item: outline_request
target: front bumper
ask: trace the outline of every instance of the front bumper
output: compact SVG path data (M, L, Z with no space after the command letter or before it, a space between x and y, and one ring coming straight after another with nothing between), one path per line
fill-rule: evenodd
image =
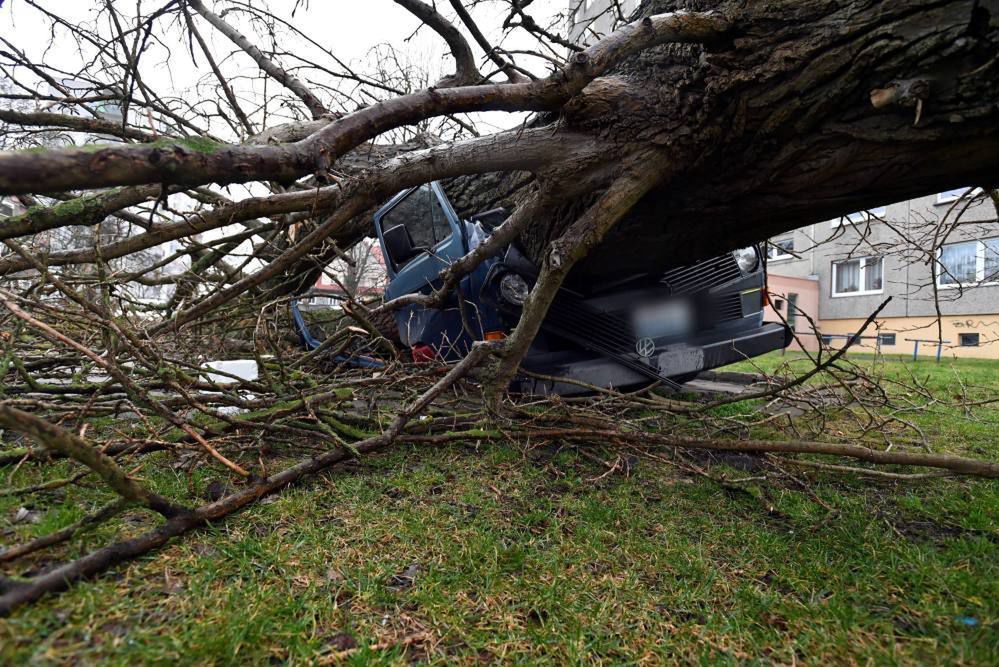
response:
M666 377L677 377L719 367L786 347L792 338L791 332L782 324L770 323L721 341L698 344L696 337L688 342L667 345L659 349L656 354L642 361ZM575 381L582 384L608 388L625 389L650 383L652 378L626 367L609 358L588 353L549 353L529 354L523 365L525 369L537 374ZM579 384L523 377L519 379L519 391L531 394L557 394L565 396L587 393L589 389ZM638 360L638 355L629 355Z

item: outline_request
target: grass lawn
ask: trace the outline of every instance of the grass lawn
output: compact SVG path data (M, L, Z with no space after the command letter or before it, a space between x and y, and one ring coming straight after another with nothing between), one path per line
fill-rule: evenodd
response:
M999 482L948 478L902 483L802 472L802 486L751 482L742 492L701 477L688 477L669 464L641 460L630 477L602 476L603 468L576 453L506 444L464 445L396 448L346 469L330 471L112 573L0 620L0 664L77 662L123 664L190 662L209 664L339 663L364 664L508 662L596 664L731 663L998 664L999 660ZM982 458L999 459L999 417L990 406L966 413L940 407L922 423L933 446ZM7 544L69 524L96 504L92 489L69 487L38 524L2 530L26 499L0 496L0 541ZM917 363L918 377L940 390L999 394L999 362ZM103 534L99 531L54 554L62 558L95 547ZM150 515L133 511L121 523L135 532L152 526ZM186 488L187 478L160 470L157 488ZM39 481L26 465L8 483L18 487ZM792 356L772 355L757 361L770 371ZM909 377L908 366L891 361L884 372ZM31 560L8 574L45 564ZM205 472L191 481L200 488L209 480ZM720 464L713 471L746 475Z

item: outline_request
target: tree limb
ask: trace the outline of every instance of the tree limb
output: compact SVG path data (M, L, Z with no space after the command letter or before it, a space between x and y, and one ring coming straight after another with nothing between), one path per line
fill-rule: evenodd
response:
M75 434L45 421L31 414L11 407L4 403L0 403L0 423L6 428L26 434L46 448L60 453L77 461L90 468L124 499L144 505L166 517L173 517L186 512L185 508L175 505L167 499L145 488L133 480L109 457Z
M218 15L208 10L200 0L187 0L188 5L198 12L201 16L252 58L263 71L287 88L301 99L316 120L330 112L306 85L294 76L279 66L273 61L263 54L261 50Z
M471 85L479 82L482 78L476 66L472 51L464 37L457 28L433 7L420 0L393 0L398 4L406 9L440 35L448 45L455 62L456 70L454 74L441 80L435 85L440 88L454 86Z
M237 146L217 143L206 139L181 139L146 145L103 147L95 150L67 149L35 153L15 152L0 153L0 195L46 190L53 191L159 182L192 185L214 182L223 184L262 180L288 182L317 170L326 171L340 156L385 131L439 115L476 111L538 111L556 109L623 58L663 42L704 42L719 38L730 26L719 13L677 13L649 17L616 31L592 47L575 55L569 66L545 79L522 84L491 84L427 90L386 100L341 118L300 142L279 146Z
M24 112L8 109L0 109L0 121L26 126L53 127L59 127L95 135L106 135L144 142L151 142L157 140L158 135L131 127L125 127L121 124L97 118L90 118L47 112Z

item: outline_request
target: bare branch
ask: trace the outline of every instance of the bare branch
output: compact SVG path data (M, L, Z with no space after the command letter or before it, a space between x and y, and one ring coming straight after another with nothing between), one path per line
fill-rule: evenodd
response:
M167 517L172 517L185 512L184 508L175 505L165 498L145 488L133 480L109 457L99 451L83 439L70 432L49 423L31 414L0 402L0 423L6 428L27 434L48 449L61 453L87 466L97 474L124 499L144 505ZM5 302L9 309L10 304Z
M483 78L477 69L471 49L464 37L448 20L431 6L420 0L393 0L398 4L403 7L426 24L443 38L449 47L455 62L456 70L454 74L438 82L435 86L441 88L455 86L472 85L479 82Z
M510 83L525 83L534 77L526 76L511 63L502 58L494 47L492 47L463 4L461 0L450 0L452 6L465 26L485 53L506 75Z
M269 59L259 48L220 17L206 8L200 0L187 0L187 4L200 14L206 20L251 57L263 71L294 93L302 100L314 118L317 119L329 114L329 110L325 106L301 81Z
M663 42L703 42L715 39L728 29L728 23L721 15L676 13L648 18L617 31L586 51L577 53L569 67L545 79L525 84L495 84L428 90L388 100L341 118L304 140L287 146L229 146L202 139L176 140L157 145L107 147L91 151L72 149L34 153L0 153L0 194L17 194L45 189L54 191L159 182L192 185L270 180L286 183L316 170L325 171L340 156L385 131L439 115L485 110L536 111L555 109L625 57Z

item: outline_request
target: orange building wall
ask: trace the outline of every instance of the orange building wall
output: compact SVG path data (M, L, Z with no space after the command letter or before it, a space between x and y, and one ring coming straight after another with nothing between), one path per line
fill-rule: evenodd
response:
M812 351L819 350L819 341L815 335L813 326L807 318L813 319L815 327L819 326L819 303L818 280L768 274L768 291L770 295L770 305L764 310L764 320L770 322L786 321L790 324L792 319L797 339L786 349L795 350L806 349ZM789 311L790 295L796 295L795 316L791 316ZM774 306L780 306L779 310Z
M992 314L943 316L940 323L944 343L942 354L943 358L999 358L999 314ZM865 331L864 336L872 336L878 333L895 333L895 346L881 345L880 352L884 354L912 354L914 346L912 339L937 340L940 332L935 317L907 317L903 318L879 318ZM822 332L826 334L854 334L863 326L865 318L826 320L821 323ZM875 340L865 338L850 349L859 352L875 352ZM976 333L980 344L976 347L960 347L960 335ZM936 354L936 345L920 342L919 347L919 357L933 358ZM835 339L832 347L841 347L845 339Z

